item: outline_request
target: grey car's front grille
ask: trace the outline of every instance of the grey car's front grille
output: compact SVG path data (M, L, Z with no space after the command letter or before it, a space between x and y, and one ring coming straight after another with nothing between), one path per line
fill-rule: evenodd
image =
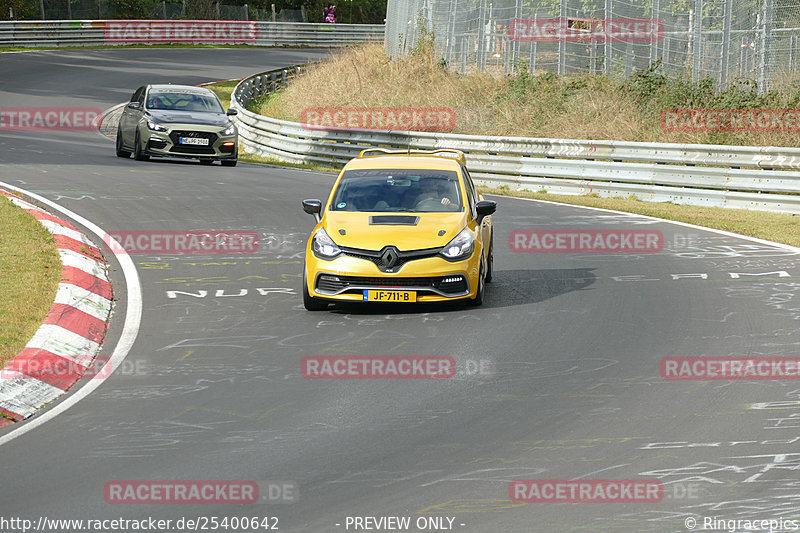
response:
M175 130L170 132L169 136L173 144L172 149L171 147L169 152L190 154L207 155L213 155L215 152L213 146L218 138L217 134L210 132L204 132L181 130ZM180 144L180 137L189 138L193 138L208 139L208 145L202 145Z

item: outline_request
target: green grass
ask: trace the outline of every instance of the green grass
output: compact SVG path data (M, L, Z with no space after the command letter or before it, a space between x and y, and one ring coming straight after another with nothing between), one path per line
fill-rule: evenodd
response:
M239 161L244 162L261 164L284 167L293 168L332 173L337 173L341 170L334 167L317 164L303 164L287 162L272 158L252 154L242 151L240 146L239 157Z
M239 80L232 80L230 81L225 81L207 85L204 86L215 92L225 108L229 108L232 93L234 89L239 82Z
M478 187L485 194L499 194L509 196L527 198L622 211L728 231L749 236L800 247L800 215L736 209L703 207L673 204L668 202L657 203L653 202L646 202L632 198L601 198L593 195L583 196L556 195L538 191L511 191L507 188L498 188Z
M61 263L53 237L34 217L14 205L5 196L0 196L0 365L13 358L27 343L39 327L54 301L61 272Z

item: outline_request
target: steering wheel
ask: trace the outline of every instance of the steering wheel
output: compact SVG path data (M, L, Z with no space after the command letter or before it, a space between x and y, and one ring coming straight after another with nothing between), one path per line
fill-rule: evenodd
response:
M415 206L415 210L426 211L440 211L449 210L449 206L442 204L440 199L431 198L427 198L418 202Z

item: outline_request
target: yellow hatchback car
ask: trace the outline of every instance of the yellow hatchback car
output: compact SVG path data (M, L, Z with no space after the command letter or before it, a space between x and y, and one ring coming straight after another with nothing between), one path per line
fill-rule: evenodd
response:
M464 153L456 150L404 151L369 149L347 163L339 175L324 206L320 200L303 200L304 212L314 215L317 222L306 248L303 282L303 300L307 310L321 310L336 302L430 303L463 300L475 305L483 304L485 282L491 282L493 269L493 233L491 215L496 211L496 202L486 200L477 191L467 170Z

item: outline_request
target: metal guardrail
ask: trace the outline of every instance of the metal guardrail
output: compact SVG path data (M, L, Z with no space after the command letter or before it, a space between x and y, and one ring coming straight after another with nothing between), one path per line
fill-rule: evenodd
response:
M343 165L365 148L378 147L430 149L451 148L462 150L467 156L468 168L473 177L490 186L507 186L513 189L543 190L558 194L581 194L596 193L602 196L635 196L644 201L670 201L684 204L753 209L800 214L800 148L704 145L482 136L420 132L322 130L306 128L301 124L259 115L247 109L257 99L286 85L291 78L302 72L306 64L260 73L245 79L233 90L231 105L240 111L236 118L242 144L248 152L289 162Z
M384 38L384 25L302 23L251 21L209 21L163 20L131 21L125 20L78 20L74 21L0 21L0 47L48 47L186 43L197 44L248 44L256 46L285 46L340 47L369 42L382 43Z

